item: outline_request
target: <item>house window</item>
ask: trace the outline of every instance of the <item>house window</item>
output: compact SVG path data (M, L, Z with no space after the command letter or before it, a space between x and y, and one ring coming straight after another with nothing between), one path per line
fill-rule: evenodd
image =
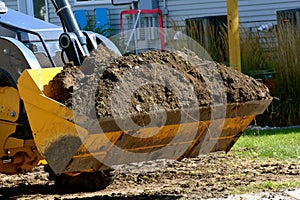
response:
M18 7L19 11L23 12L24 13L35 17L43 20L47 20L47 16L46 1L44 0L19 0L18 3Z
M45 20L46 20L46 5L45 0L34 0L33 2L34 16L40 19Z

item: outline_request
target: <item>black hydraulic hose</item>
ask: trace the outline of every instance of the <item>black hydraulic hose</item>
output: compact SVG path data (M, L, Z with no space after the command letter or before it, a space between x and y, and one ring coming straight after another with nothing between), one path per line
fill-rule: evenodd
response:
M61 54L61 58L64 65L66 65L66 62L64 56L65 51L66 50L62 49Z
M61 18L61 21L66 28L67 30L67 32L71 32L75 34L77 37L84 51L85 55L85 56L89 56L89 51L88 51L86 38L81 30L80 30L70 5L68 1L66 0L56 0L53 4L57 9L57 16L58 14Z
M51 1L55 9L58 16L60 19L60 21L62 25L64 32L67 32L66 27L65 28L64 22L60 13L57 13L58 11L58 7L55 2L56 1L52 0Z

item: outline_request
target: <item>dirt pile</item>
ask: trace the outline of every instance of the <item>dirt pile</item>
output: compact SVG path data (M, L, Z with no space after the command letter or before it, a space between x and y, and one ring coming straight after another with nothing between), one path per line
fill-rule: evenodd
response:
M254 79L239 72L214 62L202 60L192 52L185 50L174 52L167 52L151 51L143 53L139 55L131 55L122 57L118 57L105 48L102 47L92 53L90 57L86 59L80 69L69 65L65 66L63 71L56 76L47 86L50 93L46 95L70 107L81 105L77 111L82 114L89 116L96 112L97 117L108 117L112 116L112 104L115 104L120 115L144 113L155 110L171 110L179 108L187 108L193 105L195 98L199 106L207 106L213 103L222 103L244 102L271 98L267 87Z

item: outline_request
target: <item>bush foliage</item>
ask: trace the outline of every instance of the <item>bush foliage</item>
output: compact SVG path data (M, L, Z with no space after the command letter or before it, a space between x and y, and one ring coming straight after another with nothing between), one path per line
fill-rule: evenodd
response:
M262 125L279 126L300 125L300 77L300 32L290 25L285 25L277 28L272 31L263 33L256 32L256 33L244 31L241 35L241 49L242 71L247 74L252 75L252 72L261 72L262 79L266 73L272 71L272 76L266 78L270 80L262 80L265 81L272 81L273 83L272 87L270 88L272 96L275 97L272 104L263 116L260 121L266 123Z

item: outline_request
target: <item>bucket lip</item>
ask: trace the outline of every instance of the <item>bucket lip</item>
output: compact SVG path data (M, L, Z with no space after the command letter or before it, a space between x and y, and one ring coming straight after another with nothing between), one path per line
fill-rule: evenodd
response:
M242 116L246 115L244 113L238 112L240 110L233 110L233 108L243 109L247 107L256 108L258 108L255 110L251 109L247 109L248 113L248 115L259 114L260 114L264 111L265 107L269 105L271 102L273 98L267 99L259 100L255 100L244 102L236 102L225 104L220 104L212 106L201 106L197 108L187 108L170 110L166 111L166 113L175 114L180 113L182 110L191 113L192 113L194 109L195 111L199 110L200 114L206 111L208 111L210 114L212 109L223 109L225 106L227 112L226 117ZM116 118L121 120L128 117L132 117L131 118L143 116L148 116L148 114L132 114L134 115L127 116L123 118ZM99 118L99 121L107 121L112 119L112 117L102 117L104 118ZM165 113L164 109L157 112L158 113ZM206 119L203 115L200 119L204 119L200 121L202 121ZM236 112L231 112L234 111Z
M189 108L181 110L179 109L164 112L163 110L151 115L151 118L157 119L158 123L152 126L156 126L158 127L177 124L198 122L211 121L211 120L224 119L224 115L228 118L232 118L262 114L272 101L272 97L267 99L248 101L249 102L232 103L213 106L205 106L194 109L193 108ZM99 125L104 133L109 132L120 131L124 131L119 128L118 124L122 124L122 127L128 127L128 130L132 130L129 125L134 121L142 121L145 119L149 119L149 114L135 114L133 115L121 118L117 118L109 117L99 118L96 120L92 120L87 117L83 117L81 122L77 121L76 120L76 124L84 128L88 129L90 134L99 134ZM190 116L198 116L201 118L199 120L195 119ZM163 118L164 116L168 116L166 120L158 120ZM86 127L84 122L88 122L88 127ZM223 112L226 108L226 115ZM214 119L212 119L212 109Z

